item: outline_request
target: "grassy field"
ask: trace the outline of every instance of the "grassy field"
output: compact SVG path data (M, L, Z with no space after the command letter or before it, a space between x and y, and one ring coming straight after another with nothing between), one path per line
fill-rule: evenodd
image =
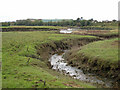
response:
M40 28L45 29L43 28L54 29L62 29L67 27L55 26L2 26L2 28Z
M32 55L36 55L36 51L35 46L38 45L45 43L48 43L54 41L58 41L62 40L66 38L83 38L81 37L90 38L97 38L93 36L76 35L64 34L55 34L54 32L42 31L38 31L34 32L3 32L2 35L2 53L2 87L5 88L94 88L96 87L92 85L87 83L76 80L73 79L68 76L65 76L57 72L50 69L49 68L46 64L47 61L37 59L33 58L30 58L30 62L28 64L27 62L29 58L29 57L24 56L27 54Z
M109 38L118 37L118 30L117 29L115 30L82 30L74 31L71 33L75 34L84 35L89 35L96 36L104 38Z
M118 62L118 38L115 38L113 39L102 41L95 42L87 45L83 46L79 52L77 53L83 53L88 56L91 57L96 58L97 57L103 60L106 60L112 63Z
M53 26L2 26L2 32L3 32L16 31L14 32L19 31L50 31L54 30L55 31L59 31L61 29L66 29L67 27Z
M80 27L84 29L86 28L87 29L91 29L104 30L111 30L118 29L117 23L116 25L104 25L106 26L102 25L92 26L86 26Z
M92 34L96 35L103 34L118 34L118 30L117 29L115 30L85 30L73 31L73 33L75 33L78 34L76 33L81 34Z

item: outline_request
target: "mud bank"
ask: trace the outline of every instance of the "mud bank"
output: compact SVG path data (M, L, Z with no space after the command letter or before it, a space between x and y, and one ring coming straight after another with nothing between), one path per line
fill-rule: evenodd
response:
M2 32L17 31L56 31L60 29L56 29L44 28L2 28Z
M79 48L79 47L87 44L91 42L100 40L102 39L96 38L83 38L77 39L79 38L76 38L72 39L65 39L61 41L52 41L48 43L45 43L40 45L36 45L35 47L37 51L37 53L43 60L47 60L51 57L50 56L61 51L70 49L75 48Z
M102 60L97 57L95 58L91 58L83 53L78 53L80 54L76 53L80 50L71 50L73 51L69 51L64 57L66 61L67 59L68 64L74 67L77 67L78 69L82 69L84 73L89 72L89 73L93 73L101 77L112 79L114 83L113 82L113 86L114 88L118 88L118 87L120 88L120 66L119 68L118 62L114 63L110 63L109 61Z

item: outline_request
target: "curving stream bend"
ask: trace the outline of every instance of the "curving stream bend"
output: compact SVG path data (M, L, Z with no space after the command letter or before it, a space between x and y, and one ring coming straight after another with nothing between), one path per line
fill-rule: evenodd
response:
M69 66L65 60L64 61L63 55L64 55L66 51L63 51L65 52L60 55L56 54L52 55L50 59L49 60L51 64L52 68L53 69L65 74L66 75L68 75L75 79L79 79L81 81L89 82L95 84L100 85L104 87L112 87L112 83L114 83L112 81L105 78L101 78L97 76L94 74L88 73L84 74L82 70L75 67Z

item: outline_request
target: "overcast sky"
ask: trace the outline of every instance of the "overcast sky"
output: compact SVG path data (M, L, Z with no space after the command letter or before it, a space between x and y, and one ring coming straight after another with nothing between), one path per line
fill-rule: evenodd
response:
M103 20L110 20L117 19L118 21L118 1L120 1L120 0L1 0L0 3L0 22L7 21L14 21L20 19L34 18L35 19L75 19L79 17L83 17L85 19L90 19L92 18L100 21Z

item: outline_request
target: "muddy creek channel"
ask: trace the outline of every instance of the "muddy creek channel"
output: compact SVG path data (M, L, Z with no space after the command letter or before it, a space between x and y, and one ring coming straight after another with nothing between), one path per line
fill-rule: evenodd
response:
M60 73L64 73L63 74L71 76L72 78L80 80L80 81L89 82L98 86L110 88L112 87L113 81L111 80L106 79L108 78L102 78L98 76L94 75L96 74L87 73L83 73L83 71L82 70L77 68L78 67L73 67L67 64L67 60L66 62L65 59L63 57L68 50L65 50L63 53L59 54L55 54L51 56L49 60L52 67L52 69L53 69L60 72Z

